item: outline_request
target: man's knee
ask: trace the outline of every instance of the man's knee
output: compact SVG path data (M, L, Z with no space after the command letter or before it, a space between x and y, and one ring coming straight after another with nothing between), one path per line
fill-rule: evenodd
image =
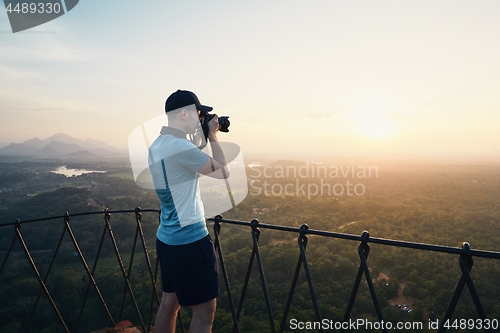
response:
M193 317L197 317L198 320L206 322L211 324L213 320L216 308L216 300L215 298L211 300L204 303L192 306L193 313Z
M177 312L178 311L180 307L177 297L175 293L169 293L163 292L161 300L161 306L167 311Z

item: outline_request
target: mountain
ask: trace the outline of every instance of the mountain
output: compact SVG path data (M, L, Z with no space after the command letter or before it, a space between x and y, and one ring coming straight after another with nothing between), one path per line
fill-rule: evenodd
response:
M80 153L76 155L82 157L86 156L91 157L115 155L118 153L123 153L123 151L104 142L88 138L85 140L75 138L63 133L59 133L51 136L49 138L42 140L35 138L26 141L22 143L12 143L6 147L0 149L0 155L5 156L29 156L44 157L65 156L69 154L74 154L85 151L85 153ZM71 157L75 156L67 156Z
M44 140L40 140L36 138L24 142L30 145L35 146L35 145L40 148L54 141L58 141L63 143L76 145L81 147L89 151L97 149L106 149L112 151L118 151L120 150L102 141L95 140L88 138L85 140L77 139L68 135L63 133L59 133L51 136Z
M68 158L85 159L89 159L98 157L98 155L94 153L91 153L87 150L81 150L73 153L67 154L64 156Z
M72 143L66 143L59 141L54 140L47 144L37 151L36 151L34 155L41 156L49 156L64 155L74 153L79 151L86 150L84 148L76 144Z
M45 140L41 140L37 138L33 138L33 139L28 140L23 143L25 145L29 145L27 146L38 148L42 148L46 143L46 142L44 143Z
M11 144L4 148L0 149L0 155L6 155L15 156L22 155L20 156L31 155L35 153L39 149L35 147L24 143L23 144L11 143Z

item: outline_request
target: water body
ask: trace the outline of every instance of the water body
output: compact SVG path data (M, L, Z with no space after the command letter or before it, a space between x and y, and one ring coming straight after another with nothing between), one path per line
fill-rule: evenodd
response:
M57 174L61 174L67 177L70 177L79 176L83 174L92 173L105 173L106 171L87 170L85 169L69 169L68 170L66 166L62 166L53 171L50 172Z

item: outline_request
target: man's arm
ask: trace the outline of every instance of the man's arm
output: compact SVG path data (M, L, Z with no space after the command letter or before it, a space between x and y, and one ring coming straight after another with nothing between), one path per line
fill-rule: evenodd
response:
M208 161L202 166L198 172L202 174L207 175L211 177L221 179L227 179L230 175L230 169L228 164L224 153L218 141L217 134L219 129L218 118L216 115L209 121L209 129L208 138L212 151L213 157L209 157Z

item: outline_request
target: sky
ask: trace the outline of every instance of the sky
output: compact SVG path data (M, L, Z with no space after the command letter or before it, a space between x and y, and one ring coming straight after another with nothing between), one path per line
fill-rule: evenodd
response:
M220 133L219 140L237 143L245 154L263 154L271 156L333 156L346 152L379 154L440 153L487 154L500 148L500 18L500 1L259 1L161 1L154 2L81 0L73 10L54 20L23 32L12 33L6 11L0 12L0 146L37 137L43 139L58 133L65 133L80 139L92 138L125 149L131 132L143 123L164 113L164 103L169 94L181 88L195 92L203 104L212 106L216 114L231 116L230 133Z

